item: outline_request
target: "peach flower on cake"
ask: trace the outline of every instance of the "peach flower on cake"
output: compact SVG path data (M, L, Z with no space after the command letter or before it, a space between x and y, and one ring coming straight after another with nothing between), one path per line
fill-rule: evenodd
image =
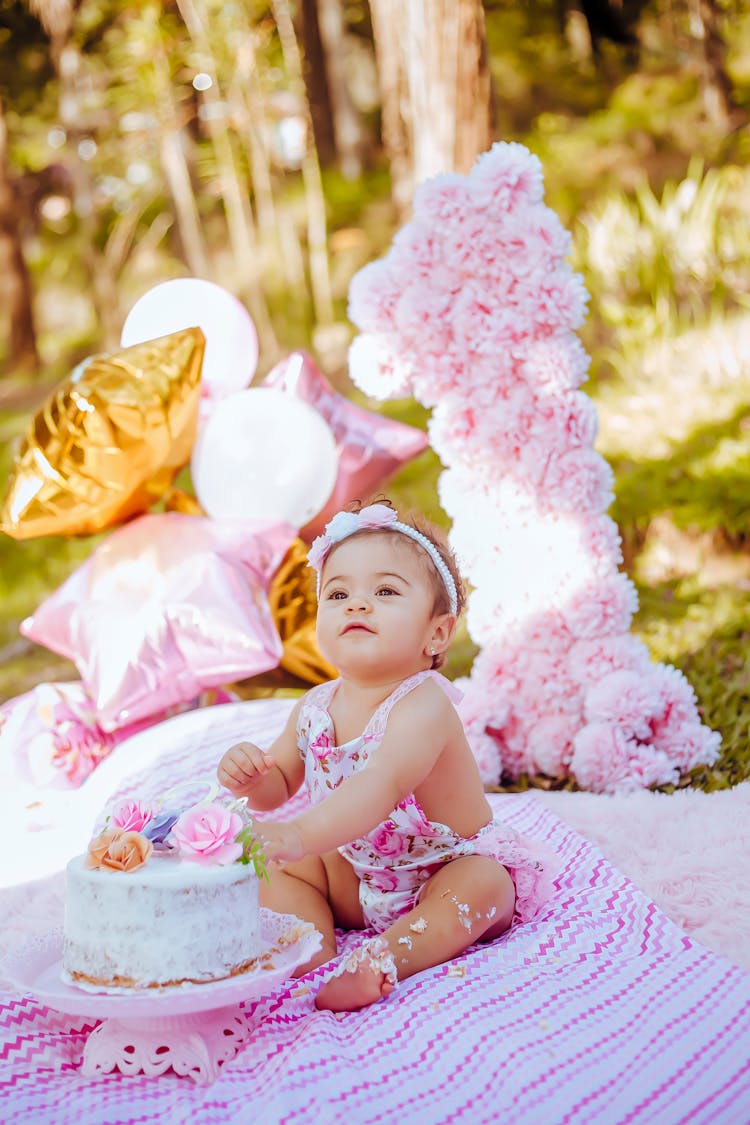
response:
M120 827L100 833L89 845L86 866L95 869L107 869L128 872L135 871L144 865L153 851L153 844L138 832L124 831Z

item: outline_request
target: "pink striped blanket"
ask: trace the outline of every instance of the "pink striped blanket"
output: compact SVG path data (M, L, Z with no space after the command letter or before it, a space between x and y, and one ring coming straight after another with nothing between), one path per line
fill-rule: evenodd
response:
M390 998L362 1011L336 1015L315 1010L312 999L327 970L282 984L244 1008L251 1039L211 1086L201 1086L170 1072L159 1077L109 1075L89 1080L78 1072L84 1043L96 1022L48 1010L32 997L0 992L0 1120L5 1123L48 1122L64 1125L171 1125L257 1121L265 1125L358 1125L407 1121L420 1124L497 1122L510 1125L748 1125L750 1118L750 975L690 940L593 846L558 819L534 794L491 796L492 808L516 828L553 844L563 864L556 895L537 918L488 946L476 946L453 961L401 983ZM289 702L234 704L179 716L122 744L120 790L158 793L181 780L211 775L224 748L241 735L266 742L284 721ZM47 906L27 887L28 919L55 918L63 897L55 878L39 885ZM341 934L343 948L360 942L362 934ZM126 779L128 751L137 770Z

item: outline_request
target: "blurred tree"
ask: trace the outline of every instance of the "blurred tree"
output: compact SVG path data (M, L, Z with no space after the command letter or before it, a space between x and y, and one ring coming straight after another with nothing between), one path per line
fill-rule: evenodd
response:
M324 166L333 163L336 157L336 146L330 88L327 74L326 57L318 15L318 0L301 0L297 13L298 34L302 45L303 71L309 104L313 134L319 159Z
M11 167L9 134L6 104L13 104L27 111L32 110L48 81L55 75L46 58L40 58L42 50L46 53L45 37L53 29L56 46L64 30L68 8L67 0L61 0L59 11L50 14L50 27L42 29L37 4L30 0L27 4L5 0L0 7L0 45L4 49L0 71L0 265L0 289L3 319L7 322L8 344L3 358L9 371L35 371L39 369L33 287L23 248L25 228L34 222L34 203L38 201L38 191L24 181L28 178L39 181L40 173L18 172ZM29 86L34 92L28 97Z
M491 138L491 88L486 49L484 11L481 0L370 0L382 106L382 139L390 160L393 199L402 216L408 211L416 184L431 175L452 170L467 172L478 154L488 148Z
M335 153L344 178L354 180L361 174L364 137L361 120L352 102L347 83L345 69L345 23L341 0L317 0L317 16L323 48L323 62L326 73L329 92L335 145Z
M15 371L38 371L39 363L33 307L33 288L24 256L18 220L18 200L16 188L9 167L7 130L2 97L0 99L0 268L2 303L9 334L6 362L9 369Z
M734 101L732 93L732 85L726 72L726 46L720 30L720 23L723 12L717 0L688 0L691 30L698 49L700 61L700 79L704 105L708 118L718 126L739 125L745 118Z

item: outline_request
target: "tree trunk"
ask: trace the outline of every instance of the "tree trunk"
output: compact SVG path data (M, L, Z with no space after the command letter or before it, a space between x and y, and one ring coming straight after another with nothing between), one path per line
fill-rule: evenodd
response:
M491 138L490 79L487 62L484 14L481 0L370 0L382 105L382 139L390 160L393 198L402 217L408 214L415 186L424 179L443 171L468 172L476 157L489 146Z
M701 71L701 88L704 106L707 115L712 122L720 127L739 123L738 118L743 117L733 99L731 83L725 69L726 47L719 30L719 11L716 0L695 0L691 5L693 18L690 23L698 29L697 37L699 44Z
M307 215L307 234L310 278L315 319L318 327L332 324L334 319L332 294L328 256L326 210L320 169L317 153L312 145L307 143L301 170L304 184ZM310 114L304 83L301 56L296 38L288 0L271 0L271 8L278 32L290 87L305 103L308 127L311 131Z
M325 56L318 14L317 0L301 0L298 19L303 58L303 73L309 106L315 145L321 165L329 165L336 160L336 146L332 108Z
M206 124L216 158L219 183L234 262L238 277L239 294L245 301L253 318L258 334L261 350L275 354L278 346L259 277L257 241L245 183L238 167L232 139L225 115L221 112L223 99L218 80L217 68L206 29L207 12L200 0L177 0L177 6L200 59L202 68L213 78L211 84L203 93L206 104L217 112L209 113Z
M60 50L58 69L60 83L59 120L65 131L71 156L67 164L73 191L73 206L80 225L81 237L81 257L89 277L92 299L104 347L115 347L119 341L121 322L117 282L108 262L98 248L99 227L94 202L94 187L90 171L76 151L78 143L85 134L85 118L81 110L81 55L77 46L70 42Z
M324 62L330 94L337 159L344 178L354 180L360 176L362 168L363 133L360 118L352 102L347 85L344 64L345 49L342 7L339 0L317 0L319 28L324 48Z
M9 340L5 366L9 372L39 370L39 365L33 309L33 291L30 275L23 255L15 193L10 174L7 151L7 133L3 105L0 101L0 303L8 323Z

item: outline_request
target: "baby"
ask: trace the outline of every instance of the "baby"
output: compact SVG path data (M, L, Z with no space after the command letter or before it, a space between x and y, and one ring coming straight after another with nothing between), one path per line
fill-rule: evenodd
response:
M337 956L335 928L372 929L377 933L345 958L315 997L318 1008L352 1011L390 994L398 980L455 957L475 941L495 939L515 922L529 919L550 893L550 876L541 849L493 817L455 705L460 693L439 672L465 599L454 556L435 529L405 522L384 502L353 512L339 512L312 545L308 559L318 573L317 637L321 652L339 671L339 679L312 688L297 702L282 733L267 751L243 741L227 750L217 770L220 782L256 810L276 810L305 783L312 807L286 822L255 822L271 867L271 879L260 900L268 908L312 921L323 936L322 951L297 971L299 975Z

